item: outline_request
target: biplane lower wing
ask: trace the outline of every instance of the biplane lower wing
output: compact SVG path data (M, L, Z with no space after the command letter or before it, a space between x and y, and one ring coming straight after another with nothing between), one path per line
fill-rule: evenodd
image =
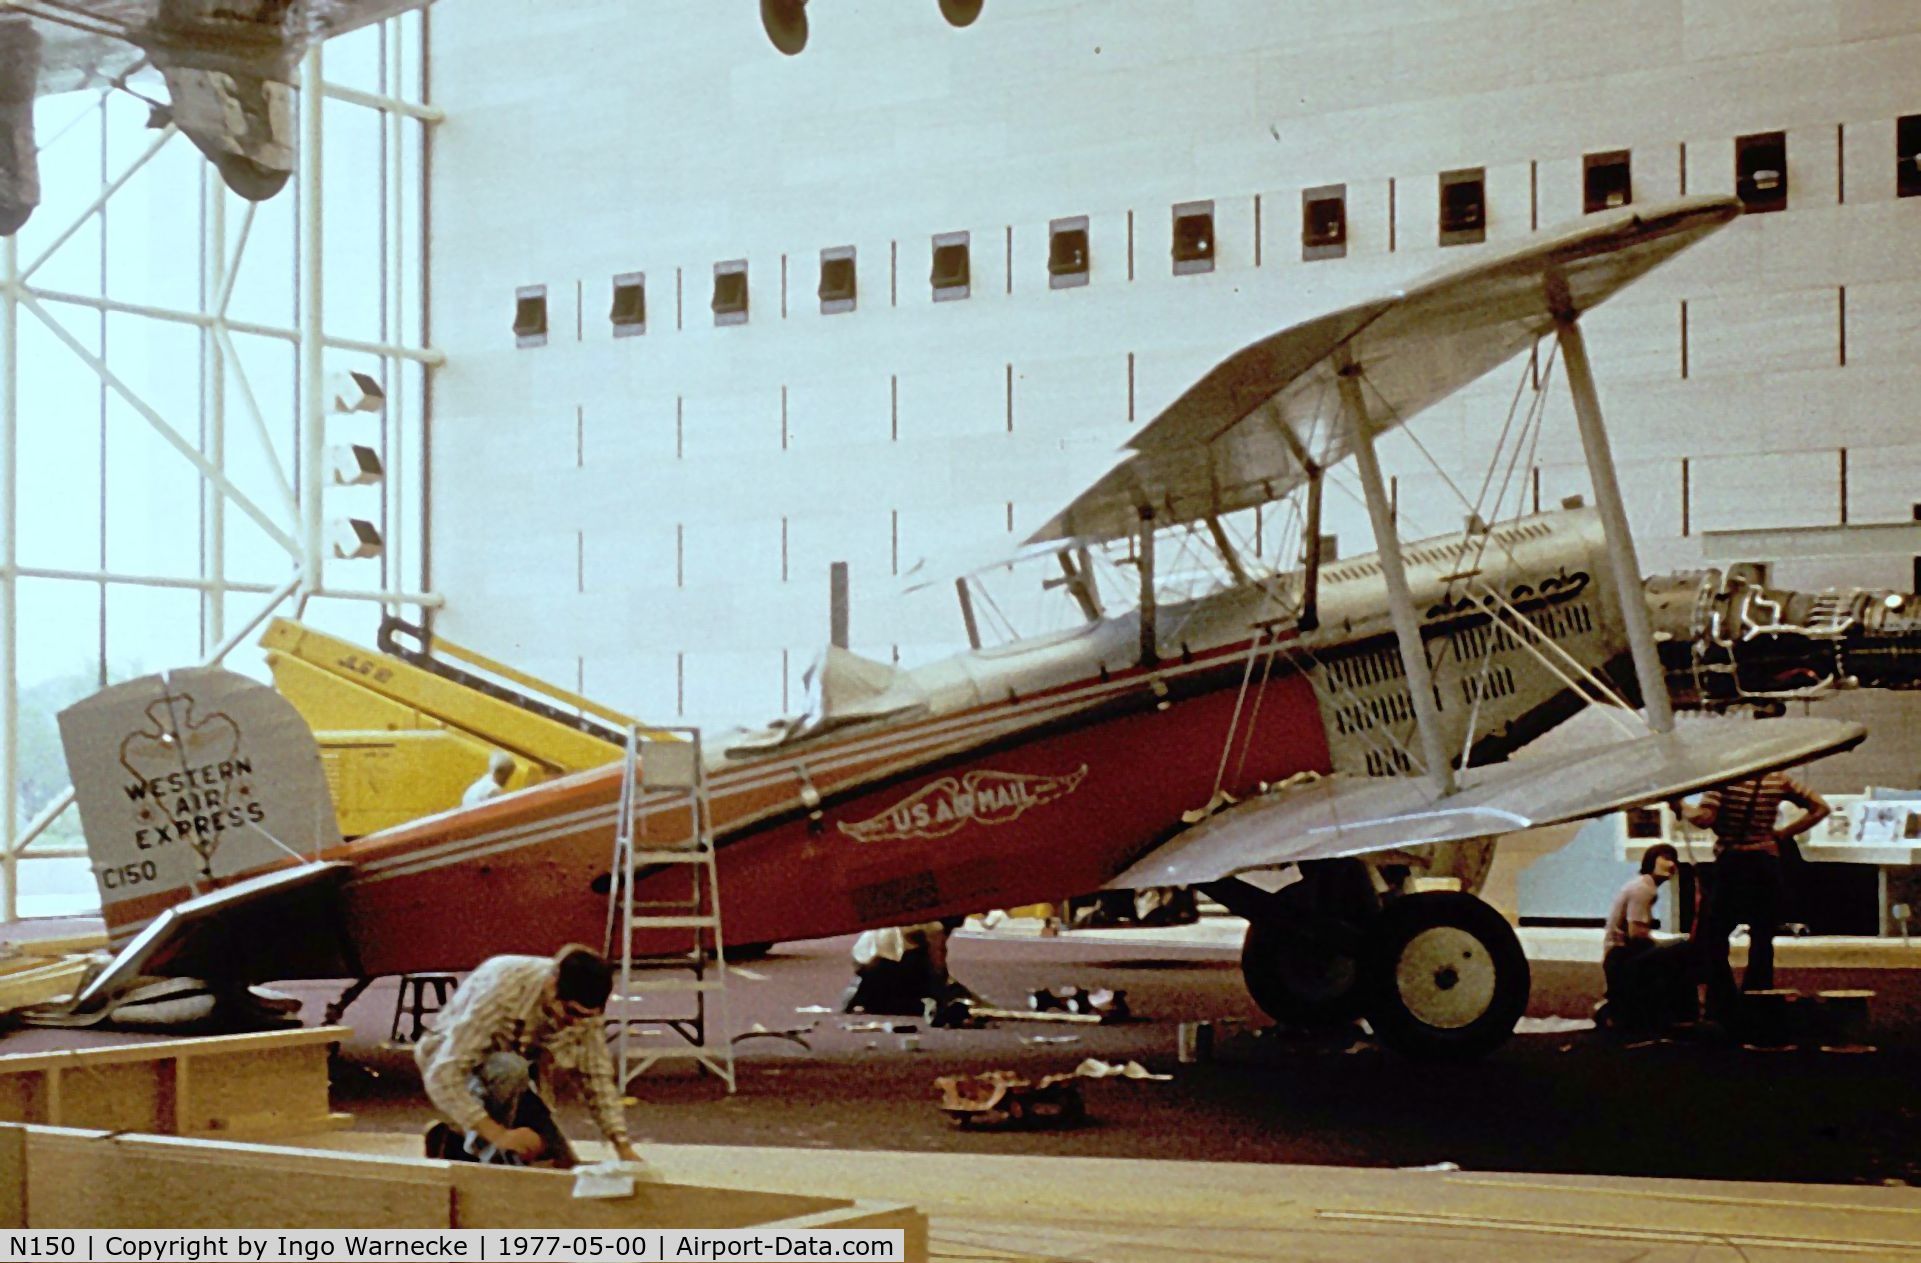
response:
M1363 778L1337 775L1244 801L1214 815L1154 850L1107 883L1111 889L1200 884L1304 861L1347 857L1496 835L1587 818L1685 794L1850 749L1865 739L1866 729L1854 722L1820 719L1781 719L1642 735L1550 756L1530 757L1462 772L1459 792L1438 801L1427 781L1409 777Z

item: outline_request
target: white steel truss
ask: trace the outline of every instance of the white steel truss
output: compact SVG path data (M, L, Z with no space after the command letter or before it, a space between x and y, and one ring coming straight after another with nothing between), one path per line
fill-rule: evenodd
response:
M107 137L104 121L99 138L103 182L97 197L26 258L17 238L0 239L0 924L20 916L21 866L29 861L83 858L84 848L50 841L48 830L72 806L71 790L55 795L23 823L20 776L22 581L51 580L98 587L103 630L107 596L115 588L176 589L199 593L201 660L219 663L273 614L290 605L297 615L317 598L431 608L440 598L408 579L421 573L425 497L413 496L408 453L423 447L425 392L407 387L412 374L423 383L442 357L427 346L424 316L424 158L439 111L403 90L412 81L424 88L425 14L409 14L386 22L365 38L378 41L378 91L326 81L319 47L307 53L301 73L301 163L295 188L294 265L287 279L299 301L291 327L229 314L255 228L256 206L248 202L230 224L230 200L211 166L203 166L200 222L182 226L178 248L199 250L202 300L195 308L129 301L106 294L106 210L138 174L178 140L169 123L121 170L106 179ZM198 477L200 522L198 557L182 557L176 573L138 573L105 565L108 507L102 478L100 567L76 568L21 565L22 485L21 406L21 331L40 326L102 384L102 435L107 393L144 422ZM378 116L378 161L379 338L329 333L326 311L325 197L327 158L324 101ZM328 368L342 360L377 379L385 398L380 427L382 552L377 583L328 583L327 497ZM95 352L60 319L59 312L135 318L142 328L183 327L195 331L199 348L201 389L197 417L166 416L113 362L112 345ZM270 420L234 342L237 333L291 347L296 365L295 471L291 477L275 446ZM37 276L99 219L102 294L76 293L39 283ZM228 573L229 513L239 514L285 554L285 578L272 582ZM231 443L250 443L266 487L243 487L229 465ZM98 668L103 683L108 673L104 629Z

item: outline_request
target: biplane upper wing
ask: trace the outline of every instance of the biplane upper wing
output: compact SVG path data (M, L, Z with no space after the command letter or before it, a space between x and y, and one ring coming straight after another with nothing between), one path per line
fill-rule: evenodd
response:
M1585 312L1649 270L1739 215L1741 204L1733 196L1699 196L1590 216L1575 226L1473 257L1386 296L1331 313L1265 337L1226 358L1130 439L1126 456L1027 540L1113 540L1137 532L1143 511L1150 511L1157 526L1179 525L1281 498L1348 454L1336 381L1342 371L1357 371L1377 431L1405 421L1526 349L1553 329L1556 311Z
M192 40L201 54L218 54L218 36L231 40L235 56L257 60L263 39L272 38L296 55L310 45L424 5L427 0L29 0L0 0L0 18L13 12L34 19L44 39L36 96L110 84L137 66L152 45L173 46Z
M1489 836L1592 817L1680 795L1853 748L1865 738L1866 729L1850 721L1805 718L1687 726L1667 733L1651 733L1549 756L1527 757L1461 772L1459 792L1437 800L1428 782L1412 777L1362 778L1337 775L1242 802L1216 814L1159 847L1109 882L1109 888L1199 884L1307 860L1328 859Z

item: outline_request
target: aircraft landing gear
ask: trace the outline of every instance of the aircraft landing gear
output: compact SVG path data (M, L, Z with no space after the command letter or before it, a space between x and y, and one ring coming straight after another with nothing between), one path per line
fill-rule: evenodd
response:
M1346 860L1304 865L1302 879L1271 896L1253 898L1242 883L1218 883L1209 893L1249 919L1241 960L1244 981L1257 1005L1277 1022L1295 1029L1333 1029L1364 1016L1381 1043L1406 1056L1427 1060L1469 1059L1491 1051L1506 1039L1525 1010L1531 981L1528 962L1512 929L1499 913L1472 894L1450 891L1414 893L1379 901L1364 863Z
M1332 1029L1351 1023L1363 1013L1362 960L1367 928L1378 914L1378 903L1368 871L1360 861L1340 860L1303 865L1301 880L1257 901L1245 897L1246 886L1235 883L1241 890L1217 889L1210 893L1249 921L1241 958L1244 981L1257 1006L1281 1024L1298 1029Z
M1487 1054L1506 1040L1525 1011L1531 983L1529 964L1514 931L1497 911L1477 897L1459 892L1427 892L1404 896L1387 904L1369 930L1361 964L1365 1014L1380 1041L1403 1055L1424 1060L1464 1060Z

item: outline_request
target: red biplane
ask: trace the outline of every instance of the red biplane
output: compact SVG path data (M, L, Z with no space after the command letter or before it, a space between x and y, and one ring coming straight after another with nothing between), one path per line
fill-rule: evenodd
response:
M1788 619L1808 603L1714 576L1683 602L1672 585L1644 590L1606 441L1578 318L1645 272L1729 223L1741 209L1732 197L1698 197L1604 214L1471 257L1427 280L1264 337L1228 357L1135 434L1117 463L1030 538L1082 614L1078 624L1045 637L981 646L965 581L959 585L973 651L909 670L830 650L818 668L810 711L759 730L705 736L703 768L727 942L741 945L814 938L1111 888L1195 885L1250 921L1243 966L1253 997L1274 1016L1299 1023L1367 1018L1386 1043L1416 1055L1476 1056L1505 1040L1527 1004L1528 965L1509 923L1475 895L1500 835L1617 811L1852 747L1865 736L1858 724L1812 718L1674 726L1670 683L1688 700L1729 703L1847 675L1850 645L1916 624L1906 598L1865 592L1818 602L1820 618ZM183 845L131 849L124 826L83 815L119 960L89 991L94 999L134 973L344 978L464 969L497 952L548 952L567 940L602 941L624 773L619 763L345 842L306 798L275 826L238 820L210 854L190 821ZM1595 508L1518 516L1403 545L1375 452L1375 437L1530 349L1552 344L1564 366L1589 463ZM1352 458L1379 551L1334 562L1320 557L1322 491L1329 472ZM1297 506L1302 565L1269 572L1230 541L1228 515L1285 499ZM1169 598L1155 547L1176 534L1211 543L1224 581L1199 596ZM687 796L648 789L645 758L631 807L641 836L685 834ZM1549 754L1522 748L1592 703L1616 722L1610 736ZM1132 609L1108 609L1092 568L1122 548L1138 590ZM688 867L639 864L636 896L666 901L686 892ZM186 725L172 748L190 772ZM128 861L160 865L129 884ZM252 793L274 792L255 766Z

